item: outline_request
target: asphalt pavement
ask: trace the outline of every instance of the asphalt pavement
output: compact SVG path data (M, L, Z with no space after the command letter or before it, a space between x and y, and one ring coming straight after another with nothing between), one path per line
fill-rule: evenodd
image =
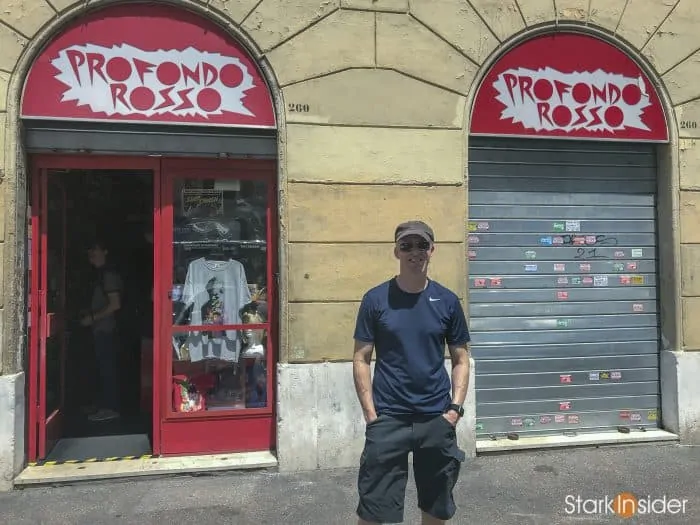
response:
M465 462L456 492L458 513L450 523L476 525L551 525L587 523L700 524L700 449L666 444L643 445L523 452L478 457ZM225 525L261 525L274 524L313 525L352 524L356 522L354 511L356 503L355 468L288 474L269 470L82 483L66 486L27 488L0 495L0 523L12 525L99 525L103 524L138 525ZM615 514L615 495L631 492L638 499L635 516L625 520ZM414 485L410 480L406 498L405 524L420 524ZM634 509L628 502L622 512ZM652 501L651 509L647 509L646 501Z

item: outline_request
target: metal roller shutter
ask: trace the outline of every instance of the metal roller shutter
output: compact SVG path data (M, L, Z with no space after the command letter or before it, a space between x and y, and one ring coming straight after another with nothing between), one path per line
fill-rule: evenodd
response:
M660 420L659 369L660 336L657 299L656 160L654 145L639 144L471 137L469 152L469 312L476 366L477 438L482 439L516 432L519 436L582 433L657 427Z

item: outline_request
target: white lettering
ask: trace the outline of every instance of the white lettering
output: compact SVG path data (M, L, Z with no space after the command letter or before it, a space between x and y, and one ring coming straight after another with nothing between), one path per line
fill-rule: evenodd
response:
M576 501L577 499L575 496L571 495L567 495L565 498L565 512L570 515L576 513L577 511ZM580 501L580 496L578 498Z
M688 499L670 498L666 495L655 499L650 496L638 499L626 498L620 500L606 496L600 499L583 498L579 495L566 495L565 500L565 513L569 515L579 514L592 515L604 514L609 515L617 515L617 511L626 516L661 515L669 514L671 515L686 514ZM616 508L616 504L620 504L622 508Z
M569 132L584 129L590 131L613 131L632 128L649 131L649 127L642 120L643 110L651 104L643 77L632 78L603 71L564 73L548 67L532 70L523 68L511 69L500 74L493 85L498 93L497 98L505 107L501 114L501 120L509 119L529 129L550 131L557 130Z
M60 51L51 64L58 70L57 79L68 87L61 98L63 102L74 101L79 105L88 105L93 112L104 113L109 116L138 114L146 116L169 114L177 116L196 116L206 117L230 112L250 116L255 116L243 103L246 92L255 87L254 79L240 59L219 54L200 51L192 47L182 51L172 50L144 51L126 44L114 46L110 48L91 44L71 46Z

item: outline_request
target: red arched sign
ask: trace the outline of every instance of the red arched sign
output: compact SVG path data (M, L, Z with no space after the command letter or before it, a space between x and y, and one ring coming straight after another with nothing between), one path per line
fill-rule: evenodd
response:
M273 104L268 88L255 63L243 48L216 25L193 13L168 6L126 4L97 11L71 25L49 44L35 61L25 83L21 113L23 118L93 121L108 121L256 127L275 128Z
M632 59L615 47L595 37L572 33L557 33L537 37L516 46L497 61L487 74L479 88L473 107L470 133L476 135L493 135L537 137L667 142L668 136L665 115L658 95L648 77Z

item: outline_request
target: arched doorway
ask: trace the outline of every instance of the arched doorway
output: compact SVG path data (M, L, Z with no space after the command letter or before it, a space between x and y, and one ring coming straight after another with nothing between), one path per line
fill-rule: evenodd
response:
M547 437L552 442L583 434L606 436L657 429L661 421L659 358L661 333L657 222L658 145L668 142L668 126L660 98L644 70L623 52L599 38L576 32L562 31L535 37L513 47L495 62L482 81L474 101L469 139L469 308L476 366L477 439L490 443L532 437Z
M270 89L250 54L217 25L189 11L158 4L124 4L97 10L71 24L48 44L34 62L26 80L21 105L24 141L31 165L29 416L29 461L75 461L154 454L167 455L268 450L275 448L274 394L276 297L276 122Z

